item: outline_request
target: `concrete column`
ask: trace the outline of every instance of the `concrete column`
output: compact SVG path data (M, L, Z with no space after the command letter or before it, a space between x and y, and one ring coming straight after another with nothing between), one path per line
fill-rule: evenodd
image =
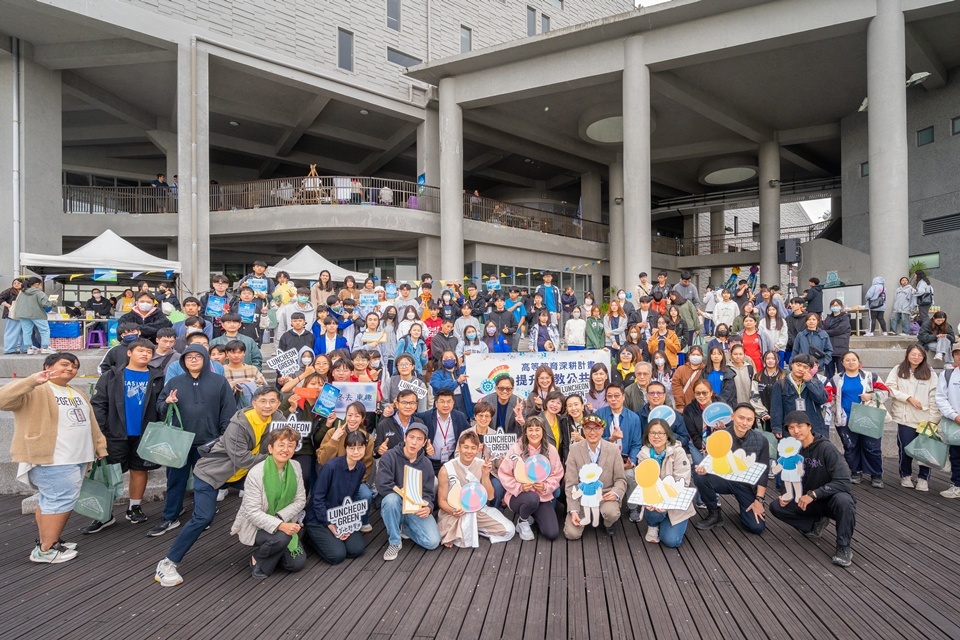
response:
M464 264L463 233L463 124L462 109L456 101L456 81L453 77L440 80L439 91L440 100L439 117L440 182L441 213L440 218L442 250L439 279L454 280L461 278Z
M652 263L650 157L651 112L650 105L650 72L644 61L643 36L632 36L624 42L625 61L623 74L624 154L624 175L631 176L624 184L624 231L622 239L624 246L624 271L631 283L641 271L652 272ZM626 286L626 280L614 284Z
M439 131L439 113L436 109L428 107L425 111L425 120L418 125L416 146L417 158L417 176L424 174L427 186L438 187L440 183L440 154ZM438 211L438 203L433 195L425 195L419 199L421 208L427 211Z
M778 141L763 142L759 147L759 214L760 236L760 263L759 280L771 286L780 283L780 270L777 258L777 247L780 231L780 150ZM771 186L771 181L775 181L776 186Z
M431 236L421 236L418 240L418 251L417 260L418 274L429 273L433 275L438 280L441 267L441 245L439 237ZM440 290L434 292L435 297L439 295Z
M725 215L725 209L721 206L716 206L710 208L710 242L709 251L711 254L716 253L722 253L726 251L726 244L724 240L726 234ZM715 267L711 269L710 283L716 287L721 285L725 279L725 269L722 267Z
M842 196L831 196L830 212L831 216L830 219L835 220L840 219L842 215Z
M623 240L624 228L624 175L622 154L618 154L618 161L609 165L609 244L609 270L611 286L626 288L627 279L624 269L624 244ZM595 290L594 293L602 298L606 293Z
M597 172L587 172L582 174L580 179L581 197L580 205L583 220L597 222L601 221L602 190L601 185L601 175Z
M905 66L905 25L900 0L877 0L877 14L868 25L867 42L868 129L870 174L869 179L870 277L883 276L889 293L895 290L900 277L906 274L909 264L908 195L908 150L906 122Z
M0 234L0 289L5 289L11 285L12 277L20 273L19 258L15 251L14 232L14 209L16 202L14 194L14 177L18 175L19 167L13 162L14 144L14 127L7 122L4 126L0 126L0 228L7 231ZM13 55L6 48L10 38L0 38L0 113L13 115L14 111L14 86L17 74Z

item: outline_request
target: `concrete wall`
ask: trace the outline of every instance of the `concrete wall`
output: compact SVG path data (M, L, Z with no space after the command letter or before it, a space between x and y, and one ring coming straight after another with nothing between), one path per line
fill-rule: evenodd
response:
M957 179L957 168L960 164L960 136L951 134L951 119L960 116L960 69L954 69L949 75L948 84L942 88L928 91L920 86L907 90L907 115L909 182L909 245L910 255L940 252L941 266L928 272L930 276L960 286L960 262L953 260L954 250L960 240L960 230L926 236L922 235L922 220L960 213L960 184ZM867 113L856 113L841 120L843 217L843 245L860 251L869 251L869 218L868 177L860 177L861 164L868 160ZM916 146L916 132L930 126L934 126L935 142L921 147ZM904 275L909 266L904 265Z

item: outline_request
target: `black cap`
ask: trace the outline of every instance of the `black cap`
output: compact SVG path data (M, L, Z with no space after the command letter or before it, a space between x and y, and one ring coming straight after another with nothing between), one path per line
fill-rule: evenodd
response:
M790 424L802 424L811 425L812 423L807 413L803 411L795 410L790 412L785 416L783 424L786 426Z

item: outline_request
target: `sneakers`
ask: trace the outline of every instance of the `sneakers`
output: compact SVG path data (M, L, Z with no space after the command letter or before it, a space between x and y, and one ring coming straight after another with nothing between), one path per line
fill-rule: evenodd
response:
M900 486L906 488L910 488L910 489L914 488L914 484L910 476L902 477L900 482Z
M516 530L521 540L531 541L535 539L530 523L526 520L521 518L517 520ZM960 492L959 488L957 492Z
M64 547L62 543L57 542L46 551L41 551L39 543L37 544L29 556L29 561L37 563L49 563L53 564L66 562L75 558L78 554L77 550Z
M95 521L82 530L81 533L85 535L95 534L110 526L114 525L116 522L115 517L111 515L110 520L103 522Z
M833 564L843 567L847 567L851 565L853 556L852 551L849 547L837 547L836 551L832 559Z
M135 505L127 510L125 516L126 520L127 520L134 524L138 524L147 521L147 516L143 512L141 505Z
M78 548L78 544L74 542L66 542L62 540L57 541L63 548L71 550L75 550ZM39 541L37 543L39 546Z
M27 349L26 354L29 355L35 355L39 353L40 353L40 349L31 346Z
M864 337L873 337L874 335L875 334L872 331L864 333Z
M929 492L928 482L926 479L918 478L916 485L916 490L922 492Z
M150 529L147 534L150 537L158 537L163 535L169 531L179 527L181 523L177 520L171 521L164 520Z
M803 533L808 538L813 539L817 539L821 538L824 530L829 523L830 519L826 517L822 517L816 520L811 531Z
M955 485L945 490L940 492L940 494L942 497L951 499L960 498L960 486Z
M389 545L385 551L383 555L383 561L392 561L396 559L402 547L402 541L399 545Z
M614 536L616 532L615 527L611 526L605 526L605 531L608 536L612 537Z
M856 472L851 474L851 484L853 484L857 485L861 483L862 479L862 472Z
M404 531L402 527L400 529L400 535L401 539L405 540L409 540L410 538Z
M369 533L373 531L372 525L368 524L363 524L360 529L361 534L362 533Z
M220 489L218 492L217 498L217 502L221 502L227 497L228 493L228 489Z
M640 511L636 508L629 508L629 521L635 523L639 522L641 519Z
M884 485L882 478L878 476L874 476L871 480L871 488L882 489Z
M57 351L48 347L46 348L42 348L37 352L40 354L44 355L48 355L58 353Z
M269 576L260 569L259 565L253 565L251 571L252 576L254 579L261 580L268 578Z
M659 526L648 526L647 531L645 535L645 540L650 543L660 543Z
M939 352L934 355L934 360L941 361L943 361L944 357L943 353L942 353Z
M694 523L694 527L700 530L707 531L720 526L723 526L723 522L722 515L719 509L708 509L708 515L703 519Z
M163 587L169 587L176 586L182 583L183 579L177 570L177 566L173 562L165 558L158 564L155 575L155 581L159 583Z

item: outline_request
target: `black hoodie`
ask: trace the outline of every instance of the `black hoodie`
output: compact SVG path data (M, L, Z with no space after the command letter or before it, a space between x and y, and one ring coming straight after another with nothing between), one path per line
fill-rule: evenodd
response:
M166 398L173 389L177 391L177 406L182 422L178 421L174 412L173 423L196 435L193 446L200 446L217 438L222 435L237 408L237 404L231 386L224 376L211 372L209 366L209 355L205 348L199 345L189 345L180 358L180 364L186 372L170 379L163 388L157 401L157 412L161 417L165 417L167 410ZM184 359L189 353L201 353L204 359L204 365L196 378L187 370Z
M125 363L108 370L99 377L91 402L97 422L106 437L112 439L127 439L125 400L126 392L124 377ZM157 421L158 417L156 401L163 387L163 372L149 367L149 377L144 399L141 428L145 429L148 423Z
M802 447L800 452L804 460L804 474L802 480L802 486L805 494L811 491L816 491L816 500L828 499L835 494L844 492L851 493L850 470L842 454L828 439L820 435L815 435L812 443L808 446Z

